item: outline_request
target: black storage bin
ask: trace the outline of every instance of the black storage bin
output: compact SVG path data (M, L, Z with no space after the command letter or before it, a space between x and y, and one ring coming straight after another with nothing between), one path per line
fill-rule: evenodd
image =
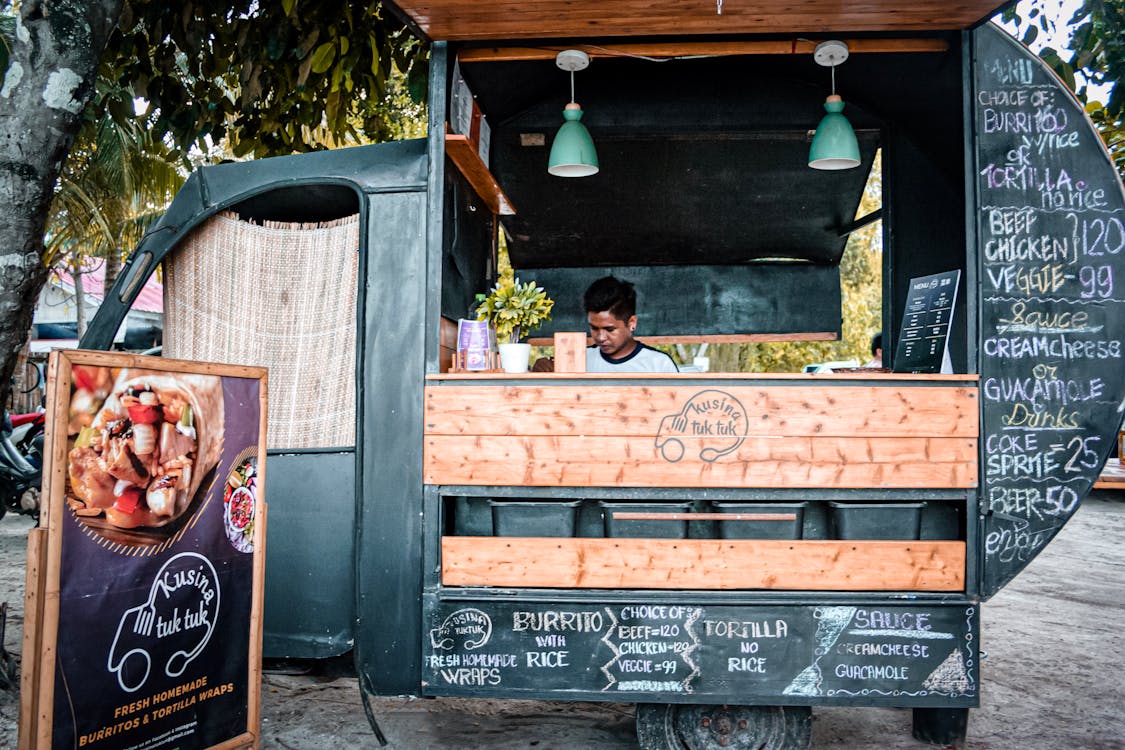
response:
M599 501L603 514L606 537L631 538L653 538L682 539L687 537L688 525L687 520L627 520L614 518L614 512L675 513L685 513L691 511L692 503L632 503Z
M920 540L957 540L963 538L962 531L961 517L963 510L963 503L940 502L928 502L922 512Z
M505 501L490 500L493 524L493 532L495 536L519 537L573 537L575 533L575 524L577 512L582 500L567 502Z
M451 533L456 536L491 536L493 532L493 524L489 502L489 498L483 497L457 496L447 500L446 508L451 510L452 520Z
M794 520L788 521L722 520L718 521L719 537L725 539L766 539L793 540L802 538L804 513L808 502L786 503L711 502L711 506L716 512L724 514L763 514L767 513L776 514L786 513L795 515Z
M831 502L833 538L853 540L918 540L920 535L921 512L926 503L853 503Z

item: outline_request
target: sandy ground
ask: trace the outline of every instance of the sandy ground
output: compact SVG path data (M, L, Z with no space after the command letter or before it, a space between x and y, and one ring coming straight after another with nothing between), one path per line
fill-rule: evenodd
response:
M987 655L982 664L982 707L970 715L968 747L985 750L1125 750L1125 640L1120 633L1125 616L1125 501L1098 497L1087 501L1070 523L1024 573L983 607L982 646ZM486 748L491 750L596 748L608 750L636 748L630 704L574 704L515 701L378 699L372 706L393 750L444 750ZM347 675L347 659L318 665L312 673L301 675L266 674L263 686L263 747L293 750L348 747L379 747L365 719L354 677ZM907 709L815 709L813 748L919 750L927 746L912 739ZM20 653L24 564L28 518L8 516L0 520L0 601L8 601L11 612L4 644L11 653ZM0 691L0 748L15 746L18 697L14 691Z

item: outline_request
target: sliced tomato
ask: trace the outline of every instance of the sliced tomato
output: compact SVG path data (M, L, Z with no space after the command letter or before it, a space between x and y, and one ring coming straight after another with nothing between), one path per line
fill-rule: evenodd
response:
M95 377L83 367L79 366L73 366L72 371L75 384L79 389L90 391L95 391L97 383Z
M116 498L113 508L123 513L130 514L137 510L142 494L142 490L137 487L129 487L124 489L121 495Z
M130 419L134 424L154 424L162 420L162 407L158 404L153 405L135 404L128 407L128 411Z

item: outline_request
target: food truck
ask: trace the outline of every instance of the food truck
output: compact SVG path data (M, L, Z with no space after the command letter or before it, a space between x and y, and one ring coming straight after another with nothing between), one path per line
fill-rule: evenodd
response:
M373 694L632 702L643 748L806 747L815 706L911 707L916 737L949 744L964 741L968 711L981 701L981 607L1044 548L1086 497L1114 441L1124 396L1125 202L1119 177L1081 106L1043 63L990 22L997 0L841 3L532 3L398 0L397 9L430 48L428 138L199 169L139 245L82 343L106 349L144 281L163 263L167 294L165 356L270 366L269 530L264 651L268 657L321 658L353 651L362 689ZM540 336L586 331L582 289L611 272L638 285L638 336L651 344L831 340L841 335L840 259L850 232L878 219L882 222L885 372L592 374L562 364L552 373L463 372L453 367L457 326L495 279L500 231L517 275L545 287L557 306ZM596 173L567 178L548 172L556 130L577 118L596 147ZM855 133L855 147L829 169L810 168L812 137L828 108ZM856 215L877 152L881 152L882 206L875 215ZM948 347L946 366L919 365L904 343Z

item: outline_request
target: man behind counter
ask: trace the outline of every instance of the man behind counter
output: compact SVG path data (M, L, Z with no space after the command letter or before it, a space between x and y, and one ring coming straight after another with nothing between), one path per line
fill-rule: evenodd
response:
M594 345L586 350L586 371L590 373L617 373L630 372L653 373L673 373L679 371L671 357L636 340L633 336L637 321L636 312L636 294L633 284L608 276L595 281L584 293L584 304Z

